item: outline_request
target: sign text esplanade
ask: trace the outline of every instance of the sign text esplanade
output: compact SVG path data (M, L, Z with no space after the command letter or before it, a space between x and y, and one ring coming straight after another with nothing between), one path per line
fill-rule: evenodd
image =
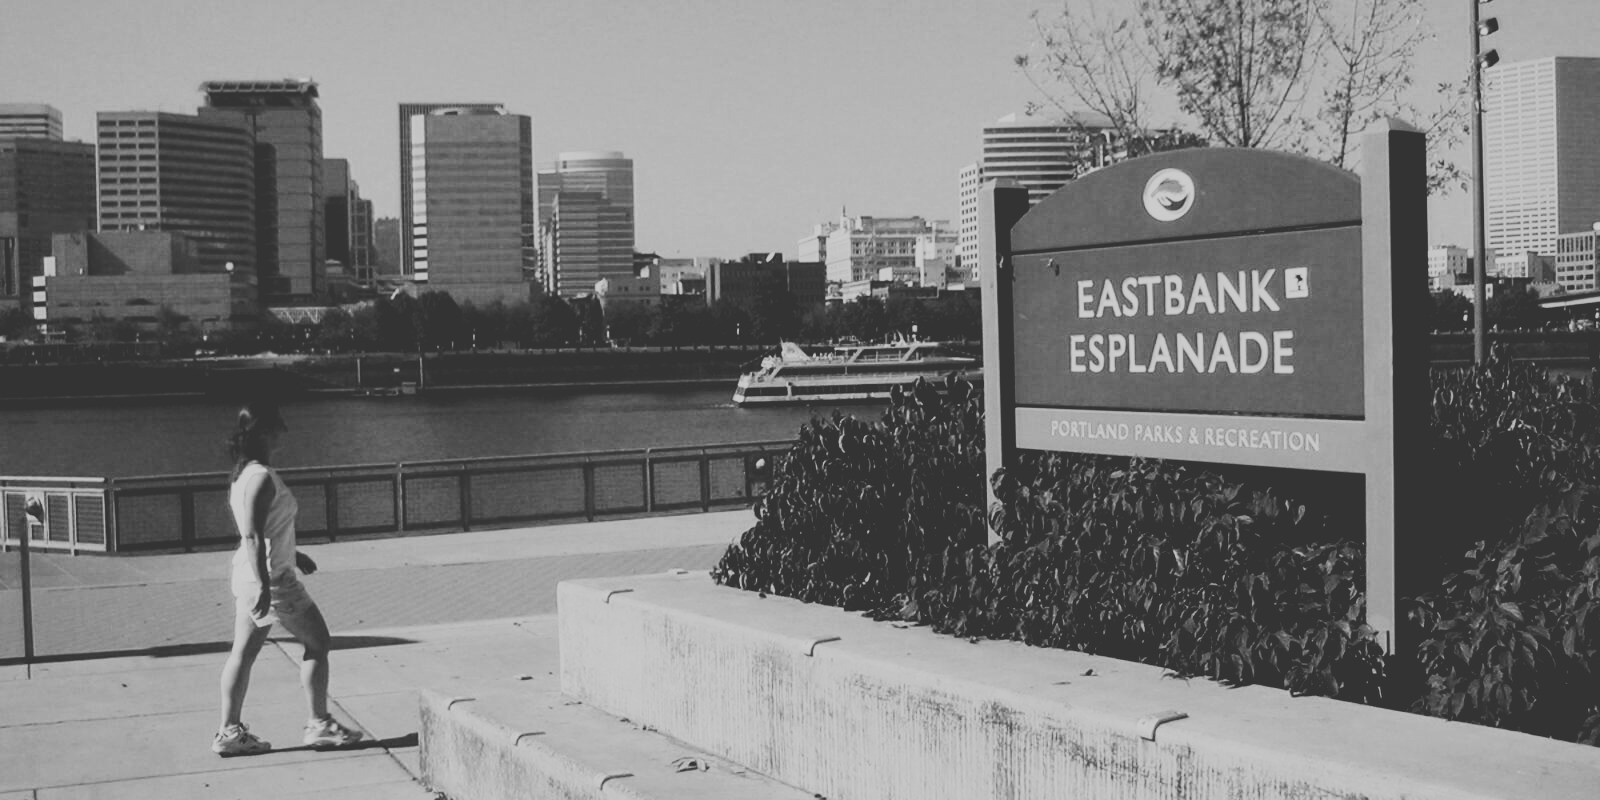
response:
M1205 149L1171 152L1137 159L1081 177L1029 210L1021 190L992 184L984 188L982 224L986 361L995 374L986 384L991 472L1020 449L1129 455L1358 473L1367 475L1369 623L1392 632L1397 554L1395 530L1411 512L1396 487L1426 423L1426 366L1419 320L1425 300L1425 169L1423 136L1402 123L1384 123L1363 136L1365 178L1304 157L1257 150Z

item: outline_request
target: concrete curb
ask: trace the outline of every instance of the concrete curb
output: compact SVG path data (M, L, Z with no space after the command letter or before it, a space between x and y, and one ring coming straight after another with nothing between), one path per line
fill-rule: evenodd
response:
M557 797L575 800L666 800L694 798L708 800L801 800L812 797L687 748L554 693L500 693L471 698L450 696L424 689L419 695L422 781L426 785L451 797L487 800L533 797ZM708 768L677 769L683 759L692 759Z
M1600 749L1256 687L1229 688L1204 680L1182 681L1146 665L1007 642L972 643L824 607L716 586L702 573L562 582L558 589L561 685L567 695L783 781L835 798L1132 797L1327 798L1593 798Z

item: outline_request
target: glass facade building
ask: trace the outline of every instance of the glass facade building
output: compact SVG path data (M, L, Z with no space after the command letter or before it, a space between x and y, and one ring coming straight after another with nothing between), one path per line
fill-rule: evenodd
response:
M326 299L322 120L316 83L306 80L289 79L257 81L212 81L201 85L207 104L198 111L203 119L240 122L254 139L256 164L256 217L259 283L264 302L283 305L316 304Z
M441 106L406 117L409 183L404 184L402 212L410 221L402 224L402 247L413 281L450 294L458 301L481 303L528 298L528 274L535 263L537 211L534 183L531 117L507 113L499 107Z
M102 112L97 116L99 230L108 232L149 230L182 232L195 242L203 270L222 273L231 262L238 271L258 272L256 211L258 201L256 143L249 129L236 120L142 111L138 112Z
M1553 257L1559 234L1589 231L1600 218L1600 143L1594 131L1600 130L1600 58L1554 57L1497 66L1485 71L1483 139L1484 155L1485 223L1487 246L1495 253L1517 253L1529 251Z

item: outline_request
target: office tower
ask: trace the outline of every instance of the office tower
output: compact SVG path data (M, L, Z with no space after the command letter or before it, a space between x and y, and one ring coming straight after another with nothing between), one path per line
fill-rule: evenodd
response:
M369 277L374 264L371 202L362 197L358 183L351 177L349 163L347 159L324 159L324 224L328 260L339 263L347 269L347 276Z
M1107 160L1112 127L1109 119L1094 112L1075 112L1059 118L1020 118L1015 114L1010 114L982 129L981 181L1011 178L1028 190L1030 206L1037 203L1086 170L1103 165Z
M541 279L548 292L571 297L589 291L599 279L632 277L635 233L633 161L616 151L562 152L553 166L539 172L539 220L543 246L539 255Z
M63 129L61 111L46 104L0 103L0 139L13 138L40 138L58 141L63 140Z
M45 138L0 138L0 305L28 305L32 277L40 275L44 258L50 255L52 234L93 230L95 213L95 154L93 145L76 142L63 142Z
M823 304L827 294L826 266L822 263L786 261L781 253L752 253L737 261L717 261L710 264L706 272L707 302L713 304L725 300L742 305L754 304L770 292L786 291L793 299L797 309L806 309Z
M375 218L373 225L374 266L378 275L397 276L401 274L402 257L401 252L401 220L393 217Z
M240 271L257 272L257 148L250 130L234 119L142 111L130 112L102 112L97 115L99 208L99 230L107 232L150 230L185 233L196 245L198 258L205 271L222 272L230 262Z
M973 163L961 168L958 174L958 241L956 255L958 268L965 273L964 280L974 285L979 281L978 267L979 205L979 194L984 178L981 163Z
M1502 65L1485 71L1483 141L1487 244L1491 252L1512 253L1531 251L1544 255L1555 255L1558 234L1588 231L1600 217L1600 144L1594 133L1600 126L1600 58L1555 57Z
M836 284L877 278L887 268L894 280L915 283L920 280L917 265L917 243L919 238L929 233L949 238L954 234L948 221L928 221L921 217L885 218L866 216L851 216L842 214L836 227L829 235L826 247L827 280Z
M1113 130L1109 118L1093 112L1074 112L1063 116L1050 118L1031 118L1010 114L983 128L981 161L962 167L958 174L958 257L970 283L978 281L978 192L984 182L1010 178L1028 190L1029 204L1035 204L1087 170L1106 165L1120 154L1112 151Z
M403 203L402 213L409 211L409 237L402 235L402 251L407 253L412 281L451 294L455 300L479 303L528 298L528 282L525 274L534 264L537 210L534 189L531 118L498 108L448 106L409 116L410 183L408 203Z
M409 277L414 275L413 234L419 209L415 207L414 188L417 162L423 155L413 140L413 118L426 115L436 111L445 111L455 114L503 114L505 109L499 104L477 103L410 103L399 105L398 132L399 144L400 228L401 233L400 260L398 264L403 275ZM426 238L425 226L421 234Z
M201 86L207 104L198 111L203 119L241 121L253 137L256 150L256 213L259 285L264 303L283 305L317 304L325 298L325 232L323 223L322 124L317 85L309 80L288 79L253 81L209 81Z

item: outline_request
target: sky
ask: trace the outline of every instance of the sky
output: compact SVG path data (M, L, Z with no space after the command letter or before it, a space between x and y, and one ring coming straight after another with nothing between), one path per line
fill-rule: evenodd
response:
M156 110L191 114L204 101L197 87L207 79L311 78L319 83L326 156L350 159L353 175L380 217L398 213L397 104L408 102L494 102L533 119L535 161L545 164L566 151L620 150L635 161L637 248L667 256L735 256L764 250L794 254L797 240L840 214L955 219L958 169L978 159L981 126L1043 98L1012 62L1037 46L1031 11L1053 14L1061 4L1036 0L399 0L203 0L6 0L0 31L0 102L43 102L63 110L66 138L93 141L97 111ZM1482 8L1502 26L1489 41L1508 63L1553 55L1600 56L1600 19L1595 0L1500 0ZM1435 35L1421 50L1416 70L1418 93L1465 71L1469 0L1425 0L1426 23ZM1470 206L1465 191L1430 200L1430 241L1470 246Z

